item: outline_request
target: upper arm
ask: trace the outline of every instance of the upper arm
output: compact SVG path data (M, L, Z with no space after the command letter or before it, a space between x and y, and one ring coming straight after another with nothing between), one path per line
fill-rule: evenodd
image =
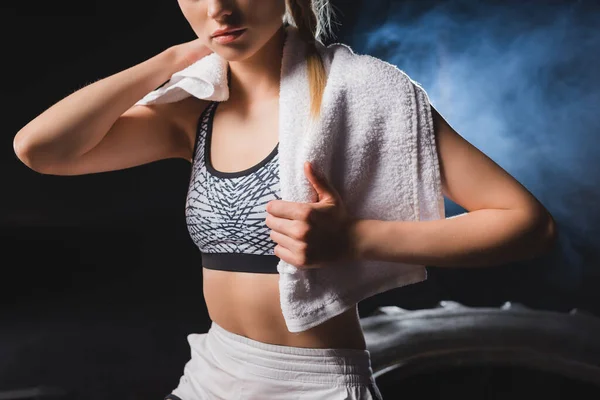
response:
M483 209L520 209L529 212L534 218L552 218L543 205L520 183L491 159L458 134L432 106L434 126L440 164L440 170L444 196L448 198L468 211Z
M40 172L45 174L58 175L78 175L119 170L169 158L179 158L190 159L191 154L190 139L177 121L175 114L176 103L166 103L154 105L134 105L119 117L101 141L89 151L80 156L64 160L44 167Z

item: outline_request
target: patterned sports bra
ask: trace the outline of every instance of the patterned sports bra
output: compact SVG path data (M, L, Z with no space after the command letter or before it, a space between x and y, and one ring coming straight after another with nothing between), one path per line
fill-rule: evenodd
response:
M266 205L271 200L280 199L279 178L278 144L268 156L257 164L245 170L236 172L220 172L212 167L210 154L213 119L218 102L210 102L199 118L193 155L192 171L187 195L185 212L188 231L192 239L201 251L203 267L210 269L258 273L278 273L277 266L279 259L274 253L275 242L270 238L270 228L265 225Z

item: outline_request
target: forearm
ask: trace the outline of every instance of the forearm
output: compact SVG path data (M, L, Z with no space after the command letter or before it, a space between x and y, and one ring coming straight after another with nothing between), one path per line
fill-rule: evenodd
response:
M492 266L535 257L544 253L554 244L554 226L551 217L532 218L530 213L520 210L483 209L440 220L426 221L396 221L360 220L354 225L353 234L358 259L390 261L413 264L446 267Z
M174 50L170 48L139 64L88 85L71 94L53 105L31 121L16 134L13 145L17 154L35 165L51 164L55 161L83 154L93 148L101 141L118 118L138 100L169 78L176 71Z

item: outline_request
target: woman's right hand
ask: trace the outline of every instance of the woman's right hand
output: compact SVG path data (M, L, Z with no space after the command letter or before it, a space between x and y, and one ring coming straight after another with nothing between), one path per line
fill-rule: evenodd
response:
M205 45L200 38L194 40L173 46L174 50L177 55L176 57L178 65L178 70L184 69L206 56L214 52Z

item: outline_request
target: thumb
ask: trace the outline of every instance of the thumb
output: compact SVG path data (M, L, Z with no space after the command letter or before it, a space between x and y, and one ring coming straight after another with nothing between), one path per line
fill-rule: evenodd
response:
M318 201L335 201L338 197L337 191L333 188L326 178L319 175L315 172L311 164L308 161L304 163L304 168L305 174L307 178L314 188L317 193L318 197Z

